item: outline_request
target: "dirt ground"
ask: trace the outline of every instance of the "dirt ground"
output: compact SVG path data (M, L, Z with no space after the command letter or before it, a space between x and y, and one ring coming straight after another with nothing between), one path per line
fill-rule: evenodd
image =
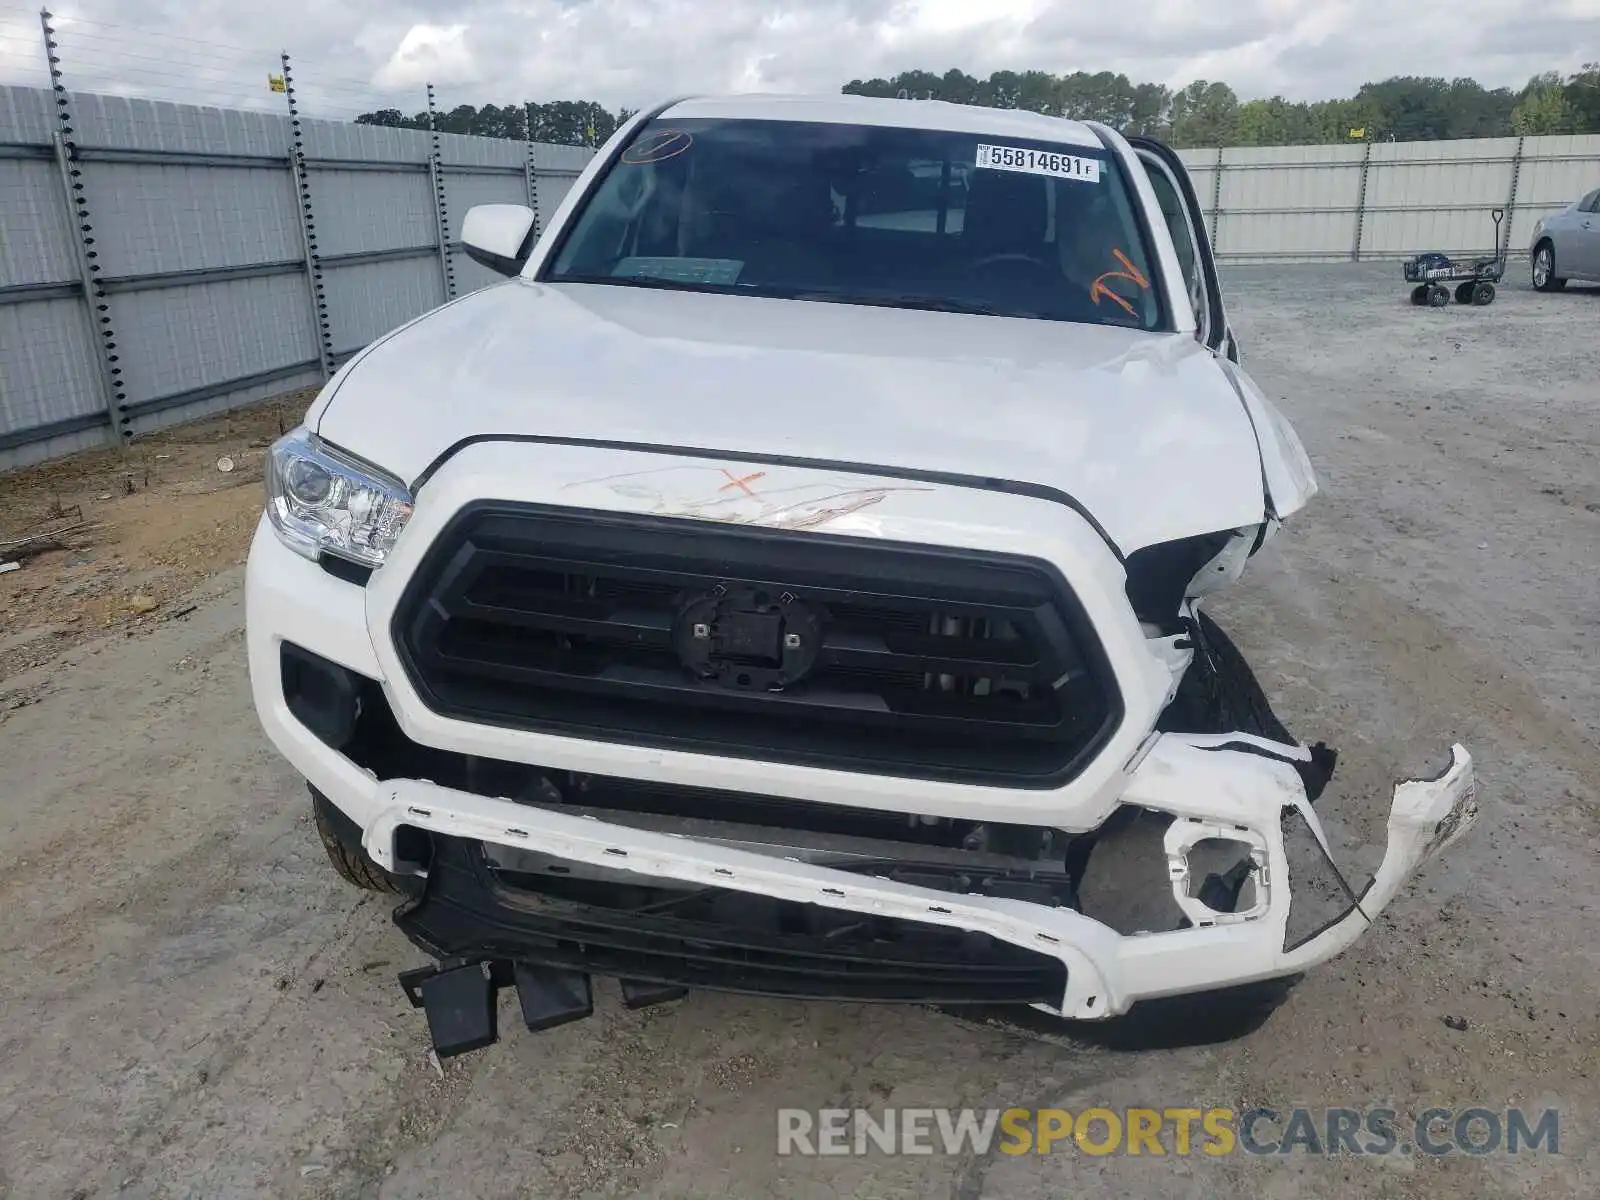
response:
M105 528L0 578L0 911L0 1195L15 1197L575 1197L584 1195L850 1197L1252 1196L1333 1200L1593 1196L1600 1168L1597 852L1600 848L1600 467L1600 291L1544 296L1509 286L1491 309L1411 310L1392 266L1232 271L1228 298L1253 375L1294 419L1319 469L1324 492L1215 612L1243 645L1294 730L1340 749L1340 772L1319 806L1346 850L1375 838L1388 785L1459 739L1478 756L1485 818L1469 842L1431 869L1348 955L1308 975L1258 1028L1235 1041L1133 1051L1091 1027L1019 1030L917 1009L769 1002L708 994L633 1013L602 983L595 1017L536 1037L503 1014L501 1044L437 1068L393 974L422 960L391 926L387 904L342 886L323 861L301 784L267 746L248 703L238 562L260 495L214 467L225 452L243 480L278 427L273 408L140 446L134 495L120 495L121 463L68 464L0 481L1 542L48 515L54 494ZM777 1158L778 1107L1253 1107L1325 1106L1561 1109L1560 1155L1091 1157L1069 1147L1046 1156Z
M224 569L241 563L261 508L263 451L283 430L296 424L316 393L307 391L289 394L239 412L177 428L136 442L124 452L107 449L0 475L0 562L19 561L21 568L0 578L0 712L5 711L5 681L20 672L47 664L65 649L110 631L132 633L171 617L181 606L173 602Z

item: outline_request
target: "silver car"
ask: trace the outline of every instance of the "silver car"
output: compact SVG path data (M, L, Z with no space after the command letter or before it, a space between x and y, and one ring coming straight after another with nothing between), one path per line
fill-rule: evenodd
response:
M1547 292L1561 290L1569 280L1600 283L1600 189L1596 189L1566 208L1535 223L1530 245L1532 282L1536 289Z

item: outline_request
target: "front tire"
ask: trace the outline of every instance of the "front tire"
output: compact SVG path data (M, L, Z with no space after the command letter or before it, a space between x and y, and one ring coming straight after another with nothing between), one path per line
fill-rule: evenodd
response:
M1531 267L1531 277L1534 288L1542 292L1555 292L1566 288L1567 280L1556 275L1553 243L1543 240L1535 249Z
M361 847L359 829L328 798L314 788L310 788L313 805L313 819L320 841L335 872L346 882L361 889L399 896L411 895L415 890L410 881L388 873L368 856Z

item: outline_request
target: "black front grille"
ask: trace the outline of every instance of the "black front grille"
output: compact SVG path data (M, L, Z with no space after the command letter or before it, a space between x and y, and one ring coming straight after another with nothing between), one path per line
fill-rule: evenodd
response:
M1122 710L1109 665L1074 596L1048 564L1019 557L670 519L485 503L460 513L427 553L395 613L393 635L412 682L432 710L465 720L612 741L896 775L1049 788L1075 773L1113 732Z

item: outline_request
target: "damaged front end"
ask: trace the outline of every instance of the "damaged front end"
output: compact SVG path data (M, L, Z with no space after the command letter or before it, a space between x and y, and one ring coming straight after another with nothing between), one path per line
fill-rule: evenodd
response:
M1102 829L1086 834L863 813L847 816L794 802L585 777L526 776L508 799L408 779L386 785L386 804L363 838L368 854L396 874L427 872L423 891L395 913L400 930L441 964L403 977L407 992L425 1010L441 1056L493 1042L496 989L515 985L528 1026L540 1030L592 1012L591 976L618 977L629 1005L656 1003L697 987L780 997L951 1005L1024 1003L1058 1016L1094 1020L1120 1015L1138 1001L1292 975L1338 954L1357 939L1423 863L1464 834L1477 817L1471 760L1459 745L1437 778L1402 782L1391 797L1384 862L1369 880L1351 880L1335 865L1306 788L1317 772L1310 750L1246 735L1159 734L1130 770L1123 806Z
M910 481L774 463L705 463L607 448L564 447L530 471L524 448L490 443L464 448L431 478L391 558L360 587L302 561L259 532L247 584L252 683L265 728L343 822L349 849L412 890L395 921L438 964L403 977L443 1056L495 1039L495 992L515 986L526 1024L538 1030L590 1013L594 975L618 978L627 1003L650 1004L695 989L866 1002L1028 1006L1072 1020L1113 1018L1143 1001L1293 976L1349 947L1427 858L1463 834L1477 816L1471 759L1459 746L1435 778L1403 781L1388 798L1386 856L1369 880L1338 869L1313 804L1333 767L1330 751L1300 744L1277 720L1231 642L1192 607L1206 580L1232 578L1269 530L1237 528L1124 562L1091 523L1050 497L935 478Z

